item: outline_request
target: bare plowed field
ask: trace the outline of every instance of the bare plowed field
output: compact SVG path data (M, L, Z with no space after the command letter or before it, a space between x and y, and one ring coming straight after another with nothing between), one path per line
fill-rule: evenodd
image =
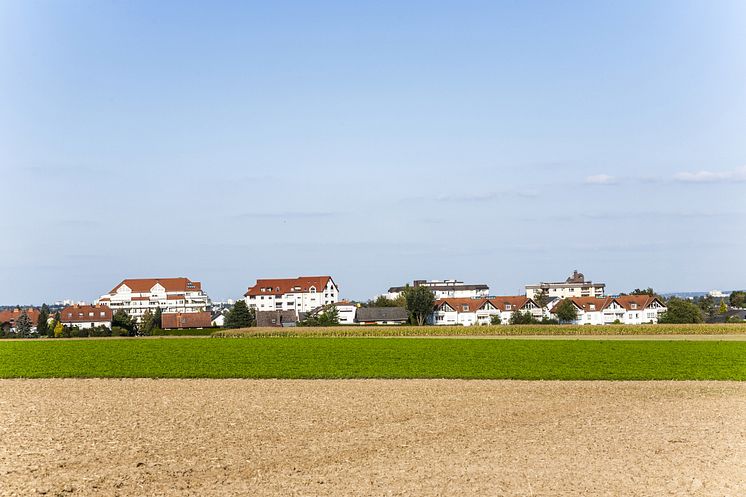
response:
M658 496L663 495L746 496L746 383L718 382L534 382L434 380L74 380L0 380L0 495L204 496L215 495L270 496L438 495L451 496Z

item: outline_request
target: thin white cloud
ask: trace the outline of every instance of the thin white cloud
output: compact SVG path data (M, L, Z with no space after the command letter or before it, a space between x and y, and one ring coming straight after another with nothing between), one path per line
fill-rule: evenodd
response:
M585 183L593 185L610 185L615 184L619 181L616 177L604 174L600 174L596 175L592 175L585 178Z
M680 172L674 175L673 179L678 182L693 183L705 183L728 182L739 182L746 181L746 165L732 170L718 171L712 171L704 170L692 172Z

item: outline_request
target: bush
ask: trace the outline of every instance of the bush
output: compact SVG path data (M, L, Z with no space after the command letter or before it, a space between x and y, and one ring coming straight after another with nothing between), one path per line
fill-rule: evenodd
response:
M112 326L111 331L111 336L129 336L129 330L126 329L118 326Z

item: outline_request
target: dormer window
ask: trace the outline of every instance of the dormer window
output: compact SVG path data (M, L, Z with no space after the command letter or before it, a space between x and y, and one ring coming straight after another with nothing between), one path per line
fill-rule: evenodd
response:
M637 305L636 303L632 303L631 306L632 309L637 309Z
M506 304L505 307L506 310L511 310L512 307L511 304Z
M462 311L468 311L469 309L469 308L468 304L463 304L462 307Z
M309 293L316 293L316 288L313 286L312 285L309 289Z
M596 308L595 304L590 304L590 306L589 306L591 311L597 310L596 309Z

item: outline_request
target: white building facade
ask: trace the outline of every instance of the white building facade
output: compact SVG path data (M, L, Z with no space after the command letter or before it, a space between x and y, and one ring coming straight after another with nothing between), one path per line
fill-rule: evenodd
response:
M423 286L429 288L435 296L436 300L450 298L485 298L489 296L489 287L485 284L466 284L462 281L456 280L414 280L412 286L414 287ZM406 287L400 286L398 287L391 287L385 295L388 299L395 300L400 296Z
M591 281L585 281L584 275L576 270L572 275L563 282L544 282L525 286L527 298L536 299L542 292L547 297L567 298L580 297L603 297L605 292L605 283L594 283Z
M433 313L429 320L429 324L458 326L487 325L492 323L494 317L499 317L501 324L509 324L510 318L514 312L528 312L538 319L542 317L542 310L533 300L523 296L502 296L489 298L473 299L464 298L458 299L443 299L436 301Z
M627 296L596 298L591 297L579 298L568 298L576 308L578 318L571 324L592 325L604 325L617 323L630 325L657 324L661 314L666 311L666 306L658 297L646 295L629 295ZM552 313L556 315L556 305L552 308Z
M339 290L336 284L330 276L302 276L297 278L277 279L258 279L255 285L249 288L244 295L247 306L258 311L285 311L290 310L296 313L307 313L319 307L337 303L339 298Z
M98 299L97 304L108 306L115 312L122 309L130 316L140 321L147 311L154 313L158 307L162 313L181 313L204 312L211 310L211 302L208 295L202 291L201 284L184 277L176 278L159 278L125 279L108 293Z

